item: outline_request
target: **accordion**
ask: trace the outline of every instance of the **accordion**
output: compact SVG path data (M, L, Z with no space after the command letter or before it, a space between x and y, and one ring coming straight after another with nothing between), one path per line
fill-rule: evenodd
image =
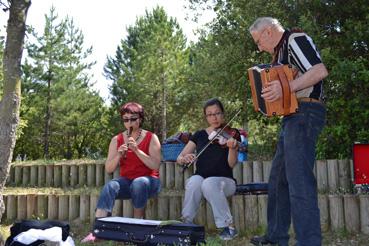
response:
M289 115L298 111L298 104L295 93L290 93L289 81L293 80L297 74L297 70L292 68L290 65L277 65L263 64L252 67L248 69L248 74L250 82L251 88L252 98L255 111L258 111L262 113L267 116L274 116ZM264 100L261 96L262 88L266 87L272 80L278 80L280 81L283 93L283 97L277 100L272 102L268 102Z

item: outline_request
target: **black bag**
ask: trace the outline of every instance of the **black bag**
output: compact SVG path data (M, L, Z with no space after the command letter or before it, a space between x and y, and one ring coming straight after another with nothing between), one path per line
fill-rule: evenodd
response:
M10 236L8 237L6 241L5 246L23 246L27 244L25 244L13 241L14 238L19 234L27 231L30 229L39 229L43 230L48 229L54 227L61 227L62 231L62 240L65 241L69 235L70 226L67 222L55 221L51 220L47 221L33 220L22 220L20 221L16 221L12 226L10 229ZM40 245L45 242L43 241L45 240L38 240L28 245L33 246L35 246Z
M95 219L93 234L96 238L110 240L128 242L138 245L183 245L195 245L198 243L205 243L205 231L203 226L196 225L194 224L182 223L178 221L162 221L152 220L136 219L120 217L106 217L106 218Z
M242 184L236 185L236 190L235 195L254 195L267 194L268 192L268 183L249 183L247 184Z

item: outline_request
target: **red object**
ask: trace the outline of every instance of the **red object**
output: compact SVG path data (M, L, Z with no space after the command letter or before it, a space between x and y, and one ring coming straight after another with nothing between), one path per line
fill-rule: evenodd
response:
M353 156L354 176L354 183L358 185L361 184L369 184L369 144L365 144L357 143L353 145Z
M120 158L120 176L125 177L129 179L133 179L144 176L149 176L157 178L159 177L159 170L153 170L147 167L130 148L127 152L125 160L124 158ZM149 154L149 146L151 141L152 133L147 131L145 138L138 144L138 148L144 152L144 153ZM124 143L123 133L117 134L117 149Z

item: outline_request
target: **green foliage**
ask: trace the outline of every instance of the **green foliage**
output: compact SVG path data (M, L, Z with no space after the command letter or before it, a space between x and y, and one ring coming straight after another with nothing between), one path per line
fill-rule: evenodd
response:
M218 95L243 105L244 110L241 125L248 127L249 133L249 139L257 157L259 151L264 153L264 158L271 154L275 145L279 119L267 120L259 114L253 113L250 91L246 74L246 69L256 64L270 62L268 55L255 53L256 48L248 32L248 28L256 18L263 16L272 16L280 20L286 28L300 27L312 37L315 43L320 50L323 61L329 71L329 75L324 84L328 111L327 124L318 142L317 153L317 158L351 158L352 144L356 141L369 141L369 134L366 128L369 124L369 110L367 96L369 89L369 57L368 53L369 33L367 26L369 19L369 6L365 0L354 1L342 8L343 1L302 1L282 0L278 1L232 0L209 1L205 0L189 0L190 9L195 10L195 17L204 9L213 8L217 15L215 19L209 26L209 30L202 35L199 41L191 48L197 51L193 61L196 66L193 71L192 77L196 80L202 81L213 95Z
M163 8L158 7L137 18L136 23L127 29L128 36L121 40L114 57L109 57L104 70L106 77L113 81L111 89L112 105L108 109L97 94L89 89L91 83L86 71L95 64L85 62L93 49L83 49L83 35L68 18L59 22L54 9L45 17L46 27L40 36L31 29L26 47L27 51L23 69L21 120L17 133L18 138L14 156L26 153L30 159L44 158L46 142L49 144L49 158L78 158L86 156L95 157L105 156L110 138L123 129L118 112L119 105L129 101L137 101L145 107L147 117L144 127L153 131L161 137L172 135L178 131L194 131L206 125L202 111L202 104L210 98L217 97L224 103L228 119L241 107L243 113L232 122L232 127L243 127L249 132L250 158L270 160L275 148L280 118L267 119L253 110L247 69L256 64L271 62L269 55L257 53L255 45L247 29L258 16L272 16L278 18L285 27L300 27L312 37L321 54L324 63L330 72L324 84L328 112L327 124L320 137L317 149L317 159L351 158L352 144L356 141L369 141L369 134L366 128L369 124L369 101L367 95L369 88L369 57L368 53L369 31L367 24L369 20L369 6L365 0L354 1L342 8L343 2L339 0L326 1L260 0L187 0L195 20L206 9L214 9L216 18L199 32L200 36L197 42L186 45L186 39L176 20L167 16ZM0 58L2 54L4 42L0 38ZM3 86L0 81L0 99Z
M39 35L32 30L26 44L28 56L23 67L23 78L21 116L22 126L15 150L15 155L27 155L29 159L49 158L54 159L67 159L87 157L94 158L99 158L106 153L108 137L106 132L108 119L106 114L107 110L102 99L94 92L89 89L90 79L86 72L95 64L84 62L92 52L92 48L83 49L83 42L84 38L82 32L74 25L73 20L65 19L58 22L57 16L52 8L49 15L45 17L45 28L43 34Z
M183 98L177 96L178 89L185 83L188 66L188 53L186 47L186 40L180 28L175 19L168 17L163 8L157 7L150 12L146 12L146 16L137 18L135 25L131 26L127 29L128 35L126 39L122 40L114 58L109 57L105 70L107 77L114 81L111 88L113 107L117 108L122 104L129 101L136 101L144 106L146 114L146 122L144 126L152 130L160 136L165 136L167 130L170 134L179 125L181 116L177 113L183 106L181 99Z

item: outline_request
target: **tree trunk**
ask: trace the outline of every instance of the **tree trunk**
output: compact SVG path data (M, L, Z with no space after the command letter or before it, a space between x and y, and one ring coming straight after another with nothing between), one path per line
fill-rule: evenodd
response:
M21 90L21 62L26 25L27 12L31 2L30 0L14 0L10 1L9 16L7 28L7 35L3 61L4 85L4 89L3 97L0 103L0 185L0 220L5 209L2 195L4 187L9 171L16 139L16 130L19 120L19 113Z
M49 78L47 82L48 88L46 102L46 109L45 120L44 139L44 157L45 159L49 159L49 142L50 134L51 116L51 104L50 106L51 100L51 73L49 70Z
M163 92L162 111L162 141L164 141L167 137L167 120L166 122L167 116L167 106L166 108L167 102L167 97L166 80L164 73L162 77L163 85Z

